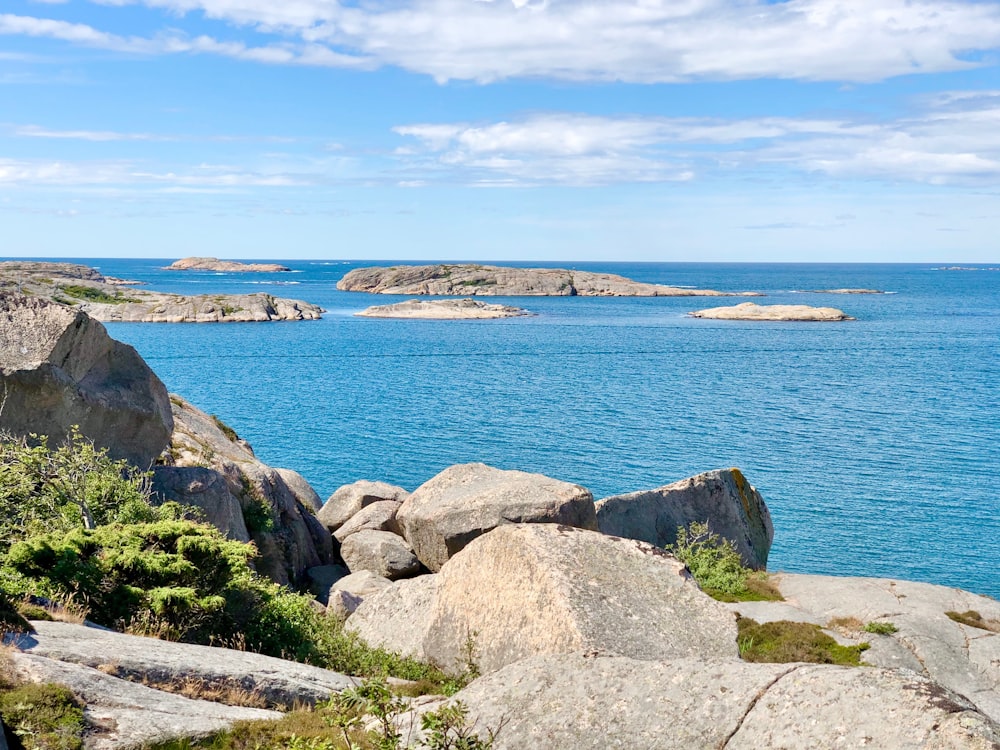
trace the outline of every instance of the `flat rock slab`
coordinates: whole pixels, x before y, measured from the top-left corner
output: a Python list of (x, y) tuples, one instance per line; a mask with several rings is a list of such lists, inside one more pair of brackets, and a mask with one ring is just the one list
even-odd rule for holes
[(465, 703), (479, 733), (501, 726), (494, 750), (605, 750), (609, 748), (654, 748), (658, 750), (689, 750), (693, 748), (843, 748), (866, 747), (895, 749), (992, 748), (1000, 739), (1000, 728), (964, 701), (927, 679), (880, 669), (854, 669), (823, 665), (765, 664), (688, 659), (653, 662), (606, 655), (571, 654), (532, 657), (477, 680), (453, 697)]
[(647, 543), (554, 524), (503, 525), (474, 541), (446, 564), (437, 577), (437, 589), (423, 650), (426, 657), (446, 669), (462, 669), (470, 657), (485, 674), (532, 655), (594, 649), (650, 660), (674, 657), (737, 658), (735, 619), (725, 606), (703, 594), (680, 561)]
[(855, 320), (839, 309), (827, 307), (813, 307), (805, 305), (776, 305), (762, 306), (747, 302), (739, 305), (719, 307), (690, 312), (689, 317), (721, 320), (811, 322), (832, 322)]
[(963, 590), (923, 583), (887, 579), (778, 574), (770, 578), (785, 598), (785, 602), (751, 602), (726, 605), (733, 610), (758, 621), (789, 620), (828, 625), (833, 618), (854, 618), (862, 625), (875, 621), (892, 623), (898, 630), (888, 636), (858, 631), (844, 642), (869, 642), (872, 647), (861, 656), (865, 662), (880, 667), (911, 669), (964, 696), (995, 721), (1000, 721), (1000, 634), (958, 623), (949, 618), (944, 612), (976, 611), (985, 619), (1000, 623), (1000, 602)]
[(593, 497), (585, 488), (538, 474), (501, 470), (479, 463), (451, 466), (422, 485), (409, 496), (397, 512), (396, 521), (418, 558), (430, 571), (437, 572), (454, 555), (479, 536), (501, 525), (515, 523), (552, 523), (594, 530), (598, 529)]
[(497, 319), (530, 316), (535, 314), (521, 308), (498, 304), (489, 304), (469, 298), (456, 300), (449, 299), (425, 301), (419, 300), (409, 300), (389, 305), (373, 306), (355, 314), (360, 317), (412, 319), (459, 320), (478, 319)]
[(17, 648), (29, 654), (103, 670), (118, 676), (151, 684), (182, 684), (187, 681), (201, 682), (208, 686), (234, 687), (257, 694), (272, 705), (291, 705), (297, 702), (310, 704), (329, 698), (330, 694), (353, 686), (357, 682), (344, 675), (315, 667), (253, 653), (220, 648), (179, 643), (122, 634), (98, 628), (59, 622), (39, 622), (32, 623), (37, 633), (16, 636), (12, 641)]
[(763, 498), (737, 468), (707, 472), (659, 488), (605, 498), (597, 502), (596, 508), (599, 530), (606, 534), (645, 541), (659, 547), (676, 543), (678, 528), (694, 522), (707, 523), (711, 530), (732, 542), (747, 566), (757, 569), (765, 568), (774, 533), (771, 516)]
[(66, 685), (86, 704), (85, 718), (100, 731), (85, 738), (85, 747), (89, 750), (126, 750), (178, 738), (206, 736), (225, 729), (237, 721), (281, 718), (281, 714), (274, 711), (230, 706), (208, 701), (190, 699), (111, 676), (91, 667), (47, 658), (36, 654), (15, 652), (12, 656), (16, 669), (21, 675), (34, 682), (56, 682)]

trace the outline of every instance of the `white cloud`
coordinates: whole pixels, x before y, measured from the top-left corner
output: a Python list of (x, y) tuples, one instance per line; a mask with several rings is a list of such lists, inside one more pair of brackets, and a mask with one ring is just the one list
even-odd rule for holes
[(804, 80), (872, 81), (905, 74), (948, 71), (971, 67), (975, 54), (1000, 48), (1000, 3), (969, 0), (699, 0), (398, 0), (394, 2), (317, 0), (91, 0), (112, 6), (143, 5), (170, 13), (172, 25), (194, 21), (195, 14), (280, 38), (273, 44), (261, 47), (197, 36), (144, 39), (119, 37), (77, 24), (0, 15), (0, 32), (42, 35), (95, 46), (153, 53), (205, 52), (265, 63), (349, 67), (395, 66), (441, 79), (488, 81), (516, 77), (541, 77), (579, 81), (667, 82), (768, 77)]
[(774, 168), (820, 173), (833, 177), (943, 184), (1000, 184), (1000, 93), (948, 92), (926, 102), (926, 108), (919, 116), (883, 122), (819, 119), (769, 118), (726, 120), (640, 117), (612, 118), (575, 114), (549, 114), (490, 124), (419, 124), (396, 127), (396, 133), (412, 140), (396, 154), (413, 171), (446, 180), (478, 185), (497, 180), (522, 184), (557, 184), (580, 185), (687, 180), (703, 175), (755, 178)]

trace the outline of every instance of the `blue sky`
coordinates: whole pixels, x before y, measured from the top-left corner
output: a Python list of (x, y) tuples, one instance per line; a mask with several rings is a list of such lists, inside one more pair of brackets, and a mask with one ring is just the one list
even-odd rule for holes
[(0, 0), (0, 254), (5, 256), (474, 259), (541, 260), (997, 262), (1000, 251), (1000, 2), (961, 0), (617, 0)]

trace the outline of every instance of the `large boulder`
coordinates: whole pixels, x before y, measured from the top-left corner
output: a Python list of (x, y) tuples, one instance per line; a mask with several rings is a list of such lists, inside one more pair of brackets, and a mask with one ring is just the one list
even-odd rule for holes
[(155, 495), (199, 508), (205, 515), (205, 519), (225, 534), (228, 538), (243, 542), (249, 542), (251, 538), (245, 522), (240, 501), (231, 491), (223, 475), (212, 469), (196, 466), (185, 467), (173, 466), (159, 466), (154, 468), (151, 487)]
[(774, 531), (769, 511), (763, 498), (737, 468), (707, 472), (655, 489), (604, 498), (596, 503), (597, 519), (600, 530), (606, 534), (645, 541), (659, 547), (676, 543), (678, 528), (694, 522), (707, 523), (712, 531), (733, 542), (746, 565), (755, 569), (765, 569)]
[(592, 494), (585, 488), (538, 474), (501, 470), (479, 463), (449, 467), (421, 486), (405, 500), (397, 513), (396, 521), (421, 562), (432, 571), (439, 571), (448, 560), (476, 538), (503, 524), (536, 523), (558, 524), (592, 530), (598, 529)]
[[(250, 446), (216, 417), (205, 413), (178, 396), (170, 395), (174, 425), (170, 448), (162, 457), (172, 466), (156, 469), (156, 485), (162, 498), (189, 504), (208, 497), (172, 480), (177, 467), (202, 467), (219, 476), (230, 494), (240, 505), (248, 534), (261, 552), (255, 563), (259, 571), (280, 583), (306, 584), (308, 568), (335, 563), (334, 539), (311, 511), (313, 500), (295, 479), (291, 485), (285, 479), (288, 474), (266, 465), (256, 458)], [(205, 508), (209, 519), (232, 503), (223, 491), (217, 494), (220, 508)]]
[(396, 516), (401, 503), (390, 500), (383, 500), (368, 505), (355, 514), (334, 532), (334, 537), (339, 541), (343, 542), (351, 535), (364, 530), (390, 532), (394, 534), (399, 534), (399, 528), (396, 520)]
[(430, 660), (424, 649), (425, 640), (433, 620), (440, 576), (432, 574), (396, 582), (366, 597), (353, 613), (346, 628), (361, 637), (367, 643), (423, 661)]
[(340, 553), (347, 567), (353, 572), (366, 570), (391, 580), (412, 577), (420, 572), (421, 566), (413, 551), (404, 539), (390, 532), (375, 530), (362, 530), (346, 538), (341, 547)]
[(656, 748), (660, 750), (688, 750), (692, 748), (809, 748), (870, 747), (912, 750), (989, 749), (1000, 743), (1000, 728), (959, 696), (924, 678), (891, 670), (796, 664), (759, 664), (681, 659), (655, 663), (614, 656), (574, 654), (528, 658), (477, 680), (454, 696), (466, 706), (480, 736), (500, 726), (494, 750), (604, 750), (608, 748)]
[(318, 519), (332, 532), (336, 531), (357, 513), (371, 504), (382, 501), (392, 501), (400, 503), (410, 495), (404, 488), (382, 482), (374, 482), (366, 480), (360, 480), (353, 483), (342, 486), (335, 491), (322, 507), (317, 515)]
[(725, 606), (703, 594), (680, 561), (649, 544), (555, 524), (504, 525), (472, 542), (440, 570), (430, 623), (423, 641), (424, 656), (446, 669), (460, 669), (471, 659), (485, 673), (530, 656), (593, 649), (644, 659), (659, 659), (684, 656), (711, 658), (738, 658), (735, 617)]
[(55, 442), (63, 441), (75, 424), (86, 437), (118, 459), (124, 459), (141, 468), (147, 468), (168, 444), (173, 425), (170, 404), (164, 385), (132, 347), (113, 340), (102, 324), (64, 305), (0, 291), (0, 428), (22, 437), (32, 433), (49, 436)]

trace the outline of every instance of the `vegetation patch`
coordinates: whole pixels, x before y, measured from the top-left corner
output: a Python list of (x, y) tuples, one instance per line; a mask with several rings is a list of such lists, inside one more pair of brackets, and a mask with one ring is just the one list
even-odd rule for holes
[(992, 632), (1000, 633), (1000, 621), (991, 619), (986, 619), (977, 611), (971, 609), (961, 613), (953, 611), (948, 611), (944, 613), (952, 620), (961, 624)]
[(211, 416), (215, 424), (225, 435), (230, 442), (235, 443), (239, 442), (240, 438), (235, 430), (224, 422), (216, 415), (212, 414)]
[(86, 726), (83, 714), (83, 705), (66, 686), (55, 684), (40, 684), (28, 683), (0, 691), (0, 712), (5, 722), (19, 737), (29, 750), (77, 750), (83, 747), (82, 737)]
[(896, 633), (900, 629), (891, 622), (883, 621), (873, 621), (866, 624), (863, 629), (865, 632), (887, 636)]
[(707, 523), (693, 522), (686, 527), (679, 527), (676, 543), (665, 548), (687, 566), (692, 575), (704, 591), (715, 599), (726, 602), (751, 601), (782, 601), (783, 597), (778, 590), (769, 580), (766, 572), (753, 570), (743, 565), (742, 559), (731, 540), (725, 539), (711, 531)]
[(76, 299), (92, 302), (107, 304), (139, 303), (143, 300), (125, 296), (122, 292), (117, 290), (112, 295), (99, 288), (81, 285), (67, 285), (58, 287), (62, 293)]
[(779, 621), (761, 624), (749, 618), (738, 618), (738, 643), (741, 656), (745, 661), (763, 663), (783, 663), (800, 662), (849, 666), (860, 666), (860, 654), (869, 648), (869, 644), (863, 643), (851, 646), (842, 646), (816, 624), (787, 621)]

